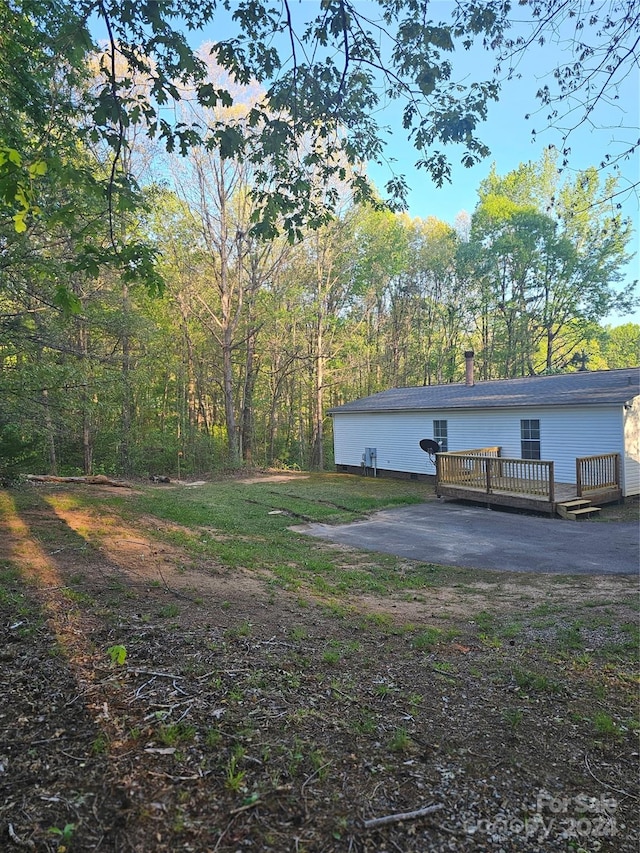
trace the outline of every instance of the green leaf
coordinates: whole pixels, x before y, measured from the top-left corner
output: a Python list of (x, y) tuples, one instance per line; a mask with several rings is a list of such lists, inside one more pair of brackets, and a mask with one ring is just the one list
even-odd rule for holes
[(80, 301), (76, 295), (70, 291), (66, 285), (59, 283), (56, 286), (53, 302), (57, 307), (61, 309), (65, 315), (77, 315), (80, 311), (82, 306)]
[(28, 172), (31, 178), (34, 178), (44, 176), (47, 172), (48, 167), (46, 162), (42, 160), (37, 160), (39, 161), (35, 161), (28, 166)]
[(127, 656), (127, 651), (125, 646), (121, 645), (114, 645), (107, 649), (107, 653), (109, 656), (113, 664), (123, 665), (125, 663)]
[(17, 233), (24, 233), (27, 229), (26, 219), (28, 211), (24, 210), (19, 211), (12, 217), (14, 222), (14, 228)]

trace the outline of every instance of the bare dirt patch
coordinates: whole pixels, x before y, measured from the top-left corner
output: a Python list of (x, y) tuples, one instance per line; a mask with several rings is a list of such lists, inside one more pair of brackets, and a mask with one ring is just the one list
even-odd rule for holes
[(247, 478), (240, 479), (239, 482), (250, 484), (255, 483), (279, 483), (292, 481), (302, 479), (308, 479), (308, 475), (302, 473), (292, 472), (287, 472), (285, 473), (272, 473), (260, 474)]
[[(195, 531), (146, 515), (119, 515), (113, 508), (80, 506), (72, 489), (43, 488), (22, 510), (10, 492), (1, 493), (0, 698), (0, 849), (51, 851), (291, 851), (546, 851), (636, 851), (638, 842), (637, 711), (632, 671), (635, 654), (628, 629), (635, 622), (634, 583), (630, 578), (458, 575), (422, 590), (328, 599), (306, 588), (284, 591), (267, 571), (228, 568), (167, 540), (167, 533), (222, 535), (212, 527)], [(433, 804), (442, 806), (429, 814), (368, 828), (366, 820), (418, 810)]]

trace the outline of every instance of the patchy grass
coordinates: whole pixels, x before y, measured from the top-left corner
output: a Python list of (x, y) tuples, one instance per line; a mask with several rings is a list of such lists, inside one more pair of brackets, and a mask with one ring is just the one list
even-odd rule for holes
[(640, 496), (635, 496), (625, 498), (624, 502), (619, 504), (609, 504), (602, 507), (600, 514), (593, 519), (598, 522), (638, 521), (640, 518)]
[[(539, 814), (547, 822), (546, 795), (567, 801), (567, 819), (585, 820), (577, 805), (589, 797), (613, 810), (617, 833), (595, 839), (604, 853), (635, 853), (637, 836), (637, 589), (631, 577), (573, 578), (456, 569), (364, 553), (308, 539), (288, 529), (303, 518), (329, 522), (363, 517), (376, 509), (430, 498), (425, 484), (315, 474), (285, 482), (242, 483), (230, 478), (195, 489), (145, 487), (128, 496), (110, 490), (48, 487), (17, 490), (2, 505), (0, 581), (0, 656), (4, 689), (0, 693), (0, 837), (6, 846), (136, 853), (248, 849), (342, 853), (505, 850), (560, 853), (579, 848), (559, 830), (524, 838), (513, 830)], [(365, 830), (364, 819), (413, 810), (433, 802), (444, 804), (438, 815)], [(588, 853), (597, 848), (587, 836), (577, 839)], [(21, 845), (3, 829), (10, 825)]]

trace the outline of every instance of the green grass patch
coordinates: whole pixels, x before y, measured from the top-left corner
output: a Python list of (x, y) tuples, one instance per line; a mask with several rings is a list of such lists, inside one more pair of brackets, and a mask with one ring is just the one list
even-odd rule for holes
[(146, 491), (132, 503), (140, 510), (151, 512), (189, 527), (200, 526), (212, 527), (219, 531), (233, 533), (240, 531), (251, 534), (272, 536), (273, 532), (286, 530), (296, 520), (329, 523), (340, 523), (356, 519), (383, 508), (420, 503), (429, 492), (423, 485), (402, 483), (390, 480), (367, 481), (363, 478), (347, 477), (325, 474), (310, 474), (307, 478), (281, 483), (268, 482), (249, 484), (221, 480), (192, 490)]
[(434, 627), (427, 627), (413, 636), (411, 642), (412, 647), (418, 650), (431, 650), (442, 638), (442, 630)]
[[(23, 586), (23, 580), (18, 569), (8, 562), (0, 562), (0, 610), (5, 610), (14, 617), (35, 619), (40, 618), (38, 609), (25, 593)], [(23, 636), (25, 628), (19, 631)]]
[(560, 688), (558, 683), (544, 674), (516, 667), (512, 673), (513, 680), (520, 689), (527, 693), (555, 693), (559, 692)]
[(559, 647), (565, 650), (578, 651), (584, 649), (584, 642), (582, 637), (581, 628), (581, 622), (574, 622), (573, 624), (558, 628), (557, 639)]
[[(107, 506), (126, 521), (137, 524), (140, 514), (158, 517), (177, 525), (152, 533), (159, 539), (172, 543), (187, 551), (196, 563), (212, 561), (231, 569), (240, 568), (271, 573), (271, 584), (293, 591), (310, 589), (322, 596), (333, 599), (364, 593), (381, 596), (409, 591), (413, 598), (415, 591), (458, 583), (466, 588), (470, 579), (499, 584), (494, 575), (457, 568), (413, 563), (388, 555), (336, 550), (291, 528), (305, 521), (335, 524), (366, 517), (372, 512), (386, 508), (418, 503), (433, 494), (433, 487), (428, 483), (321, 473), (313, 473), (291, 481), (243, 483), (234, 478), (222, 478), (194, 489), (173, 488), (167, 489), (143, 488), (139, 494), (98, 496), (85, 493), (55, 495), (54, 499), (69, 508), (87, 508), (100, 513)], [(36, 494), (22, 492), (17, 499), (34, 507), (43, 501)]]
[(407, 752), (411, 744), (411, 739), (407, 731), (404, 727), (399, 727), (394, 732), (389, 743), (389, 749), (393, 752)]
[(479, 632), (486, 634), (493, 634), (495, 627), (495, 616), (486, 611), (482, 611), (476, 615), (474, 621), (478, 628)]
[(193, 742), (196, 732), (194, 726), (181, 722), (178, 723), (164, 724), (159, 727), (157, 731), (157, 738), (159, 742), (167, 746), (174, 746)]
[(613, 738), (618, 738), (621, 734), (621, 730), (619, 726), (610, 715), (604, 712), (597, 712), (593, 718), (593, 725), (596, 733), (601, 736)]
[(317, 541), (290, 529), (292, 525), (308, 521), (333, 524), (354, 520), (380, 509), (419, 502), (430, 493), (430, 486), (389, 480), (321, 474), (312, 474), (294, 482), (245, 484), (223, 480), (191, 490), (147, 490), (117, 507), (124, 517), (147, 513), (176, 523), (185, 529), (165, 531), (157, 535), (187, 550), (195, 557), (210, 557), (230, 568), (245, 568), (272, 572), (277, 586), (296, 591), (304, 584), (325, 596), (342, 597), (357, 591), (384, 596), (390, 592), (428, 587), (441, 572), (440, 568), (426, 564), (408, 566), (393, 556), (379, 555), (341, 554), (339, 565), (334, 553), (319, 547)]

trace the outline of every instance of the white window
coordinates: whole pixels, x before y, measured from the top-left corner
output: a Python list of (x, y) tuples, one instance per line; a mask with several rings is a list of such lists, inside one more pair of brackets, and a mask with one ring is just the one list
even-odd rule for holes
[(540, 419), (524, 419), (520, 421), (521, 427), (521, 458), (526, 459), (537, 460), (541, 459), (540, 442)]
[(440, 452), (448, 452), (448, 439), (447, 420), (433, 420), (433, 435), (434, 439), (439, 445)]

